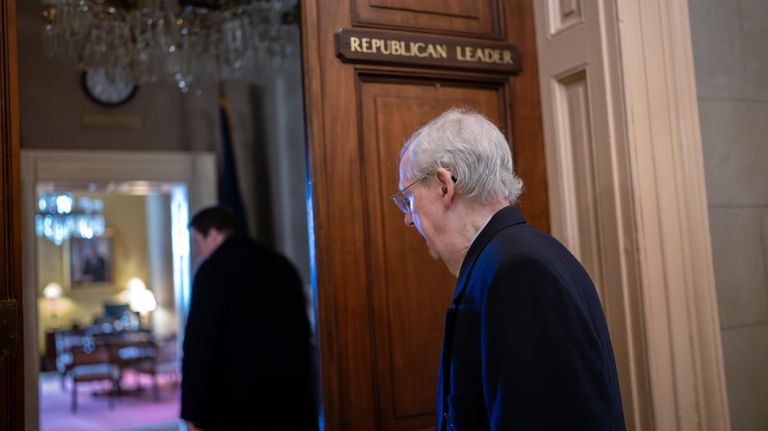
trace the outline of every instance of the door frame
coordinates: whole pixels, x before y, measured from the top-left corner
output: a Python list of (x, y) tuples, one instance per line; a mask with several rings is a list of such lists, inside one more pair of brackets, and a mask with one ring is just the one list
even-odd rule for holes
[(709, 226), (702, 146), (696, 92), (688, 3), (684, 1), (650, 0), (618, 0), (612, 26), (618, 29), (620, 56), (616, 57), (623, 101), (621, 108), (633, 187), (634, 229), (637, 234), (643, 307), (643, 322), (646, 332), (645, 342), (650, 366), (650, 392), (654, 407), (655, 426), (659, 429), (680, 430), (729, 430), (730, 426)]
[(9, 346), (0, 346), (0, 355), (5, 347), (11, 347), (11, 355), (0, 360), (0, 428), (16, 431), (24, 429), (24, 401), (25, 393), (24, 380), (23, 325), (22, 318), (23, 296), (21, 268), (20, 202), (19, 141), (19, 120), (18, 71), (16, 29), (16, 0), (7, 0), (0, 3), (0, 109), (0, 301), (15, 301), (15, 316), (7, 316), (8, 323), (15, 328), (15, 337), (9, 340)]

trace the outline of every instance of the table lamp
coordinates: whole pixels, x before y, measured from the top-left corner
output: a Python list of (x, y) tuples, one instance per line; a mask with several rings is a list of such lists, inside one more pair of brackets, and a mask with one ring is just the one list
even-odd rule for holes
[(58, 328), (59, 324), (58, 319), (58, 313), (60, 306), (60, 299), (63, 293), (63, 290), (60, 284), (56, 283), (50, 283), (43, 289), (44, 307), (51, 312), (51, 320), (54, 328)]
[(128, 281), (128, 291), (127, 295), (130, 309), (135, 312), (139, 313), (141, 317), (142, 326), (147, 327), (149, 326), (149, 313), (156, 309), (157, 305), (155, 297), (151, 290), (149, 290), (141, 279), (134, 277)]

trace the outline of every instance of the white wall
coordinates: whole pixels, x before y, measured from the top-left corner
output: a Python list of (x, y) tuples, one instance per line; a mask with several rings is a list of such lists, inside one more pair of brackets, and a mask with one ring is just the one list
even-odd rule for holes
[(732, 429), (738, 431), (768, 429), (768, 70), (768, 3), (764, 0), (689, 0), (702, 138), (704, 146), (705, 170), (715, 272)]

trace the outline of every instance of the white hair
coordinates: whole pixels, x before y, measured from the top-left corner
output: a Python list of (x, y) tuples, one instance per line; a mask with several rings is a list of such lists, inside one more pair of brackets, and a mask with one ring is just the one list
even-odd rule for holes
[(483, 115), (469, 108), (452, 108), (429, 122), (412, 135), (404, 145), (401, 151), (401, 158), (407, 153), (410, 157), (409, 168), (402, 173), (409, 179), (423, 179), (428, 186), (432, 180), (431, 175), (440, 167), (448, 169), (456, 180), (456, 188), (459, 193), (476, 199), (482, 203), (487, 203), (500, 199), (506, 200), (511, 204), (515, 203), (522, 190), (522, 180), (515, 175), (511, 150), (505, 138), (499, 129)]

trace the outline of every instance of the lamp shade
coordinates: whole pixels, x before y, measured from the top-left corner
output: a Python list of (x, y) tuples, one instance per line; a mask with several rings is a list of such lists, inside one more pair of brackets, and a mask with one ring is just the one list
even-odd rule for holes
[(63, 291), (61, 286), (57, 283), (50, 283), (43, 289), (43, 296), (49, 299), (58, 298), (62, 296)]
[(130, 294), (129, 306), (132, 311), (138, 312), (143, 314), (154, 310), (157, 305), (156, 300), (152, 292), (145, 288), (146, 289), (132, 291)]
[(137, 277), (133, 277), (128, 280), (127, 284), (127, 288), (129, 292), (134, 292), (143, 290), (147, 290), (146, 284), (143, 281), (143, 280)]

